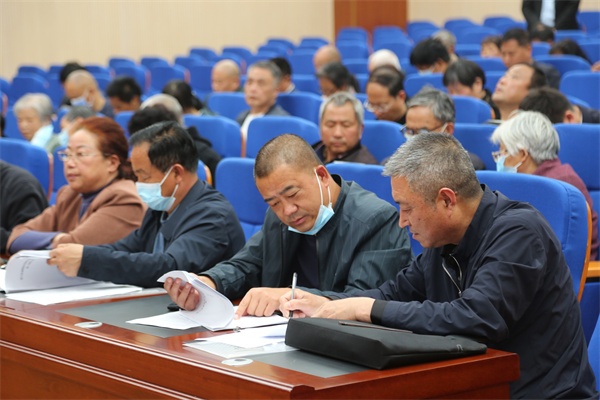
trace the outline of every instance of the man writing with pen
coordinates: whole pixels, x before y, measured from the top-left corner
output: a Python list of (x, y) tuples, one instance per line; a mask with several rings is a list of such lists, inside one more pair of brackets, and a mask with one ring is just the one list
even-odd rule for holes
[[(352, 292), (376, 287), (393, 276), (412, 261), (413, 256), (407, 231), (397, 226), (398, 210), (390, 204), (352, 182), (346, 182), (336, 175), (330, 175), (309, 144), (299, 137), (284, 133), (265, 144), (256, 157), (254, 171), (256, 185), (269, 207), (262, 227), (234, 257), (200, 274), (201, 280), (231, 299), (242, 299), (235, 317), (246, 315), (267, 316), (279, 309), (279, 298), (289, 290), (293, 275), (297, 272), (297, 285), (307, 291), (324, 296), (338, 292)], [(200, 296), (189, 283), (182, 286), (179, 280), (167, 279), (164, 286), (174, 301), (182, 308), (190, 310), (196, 308)]]

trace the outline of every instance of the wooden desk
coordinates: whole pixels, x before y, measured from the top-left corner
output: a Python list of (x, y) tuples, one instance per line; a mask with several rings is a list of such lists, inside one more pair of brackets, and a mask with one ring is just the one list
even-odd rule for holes
[(182, 342), (214, 333), (199, 333), (173, 337), (165, 339), (105, 324), (96, 329), (86, 329), (73, 326), (85, 319), (58, 312), (58, 310), (119, 300), (98, 300), (50, 306), (46, 307), (0, 299), (0, 385), (3, 399), (16, 398), (241, 398), (304, 398), (308, 399), (323, 398), (509, 398), (509, 382), (519, 379), (518, 355), (489, 349), (485, 355), (379, 371), (368, 370), (330, 378), (322, 378), (255, 361), (249, 365), (236, 367), (224, 365), (219, 357), (183, 346)]

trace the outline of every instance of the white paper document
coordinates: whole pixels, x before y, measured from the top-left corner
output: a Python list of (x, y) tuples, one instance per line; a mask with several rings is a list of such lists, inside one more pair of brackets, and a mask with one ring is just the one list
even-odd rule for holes
[(37, 290), (6, 294), (6, 297), (13, 300), (47, 305), (73, 301), (85, 300), (125, 294), (141, 291), (141, 287), (126, 285), (118, 285), (113, 283), (93, 281), (93, 283), (89, 284), (51, 289), (41, 290)]
[(287, 319), (280, 316), (262, 317), (245, 316), (237, 320), (233, 320), (235, 309), (230, 300), (207, 285), (194, 276), (184, 271), (171, 271), (158, 279), (159, 282), (163, 282), (169, 277), (174, 279), (179, 278), (184, 282), (189, 282), (200, 294), (200, 303), (196, 309), (192, 311), (183, 310), (175, 312), (170, 312), (151, 317), (135, 319), (126, 322), (130, 323), (155, 326), (183, 330), (203, 326), (213, 331), (240, 328), (244, 328), (287, 323)]

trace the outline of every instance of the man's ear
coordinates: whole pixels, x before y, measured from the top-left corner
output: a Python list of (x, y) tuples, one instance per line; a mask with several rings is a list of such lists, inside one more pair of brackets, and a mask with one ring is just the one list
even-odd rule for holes
[(172, 173), (174, 174), (174, 175), (178, 184), (183, 180), (185, 171), (186, 171), (184, 167), (180, 164), (177, 163), (173, 165)]
[(457, 201), (456, 197), (456, 193), (451, 189), (446, 187), (442, 187), (438, 192), (437, 199), (436, 199), (439, 204), (440, 200), (443, 204), (445, 208), (451, 209), (455, 207)]

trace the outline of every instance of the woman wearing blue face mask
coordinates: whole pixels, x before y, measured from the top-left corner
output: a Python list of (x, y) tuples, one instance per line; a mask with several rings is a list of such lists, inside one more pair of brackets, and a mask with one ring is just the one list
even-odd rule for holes
[(598, 215), (593, 209), (593, 202), (584, 183), (569, 164), (562, 164), (558, 156), (560, 147), (559, 136), (551, 122), (545, 115), (534, 111), (520, 111), (514, 117), (500, 125), (494, 132), (491, 137), (492, 142), (499, 145), (499, 151), (493, 153), (498, 172), (514, 172), (538, 175), (560, 180), (573, 185), (581, 191), (592, 211), (592, 242), (590, 259), (596, 259), (598, 252)]
[(56, 204), (46, 209), (38, 216), (14, 228), (8, 241), (7, 247), (10, 254), (23, 250), (33, 250), (53, 248), (62, 243), (75, 243), (91, 245), (111, 243), (124, 237), (141, 224), (146, 208), (136, 191), (130, 164), (127, 159), (129, 147), (122, 128), (110, 118), (102, 117), (91, 117), (81, 121), (69, 138), (67, 148), (59, 153), (59, 158), (64, 162), (64, 173), (68, 183), (57, 192)]

